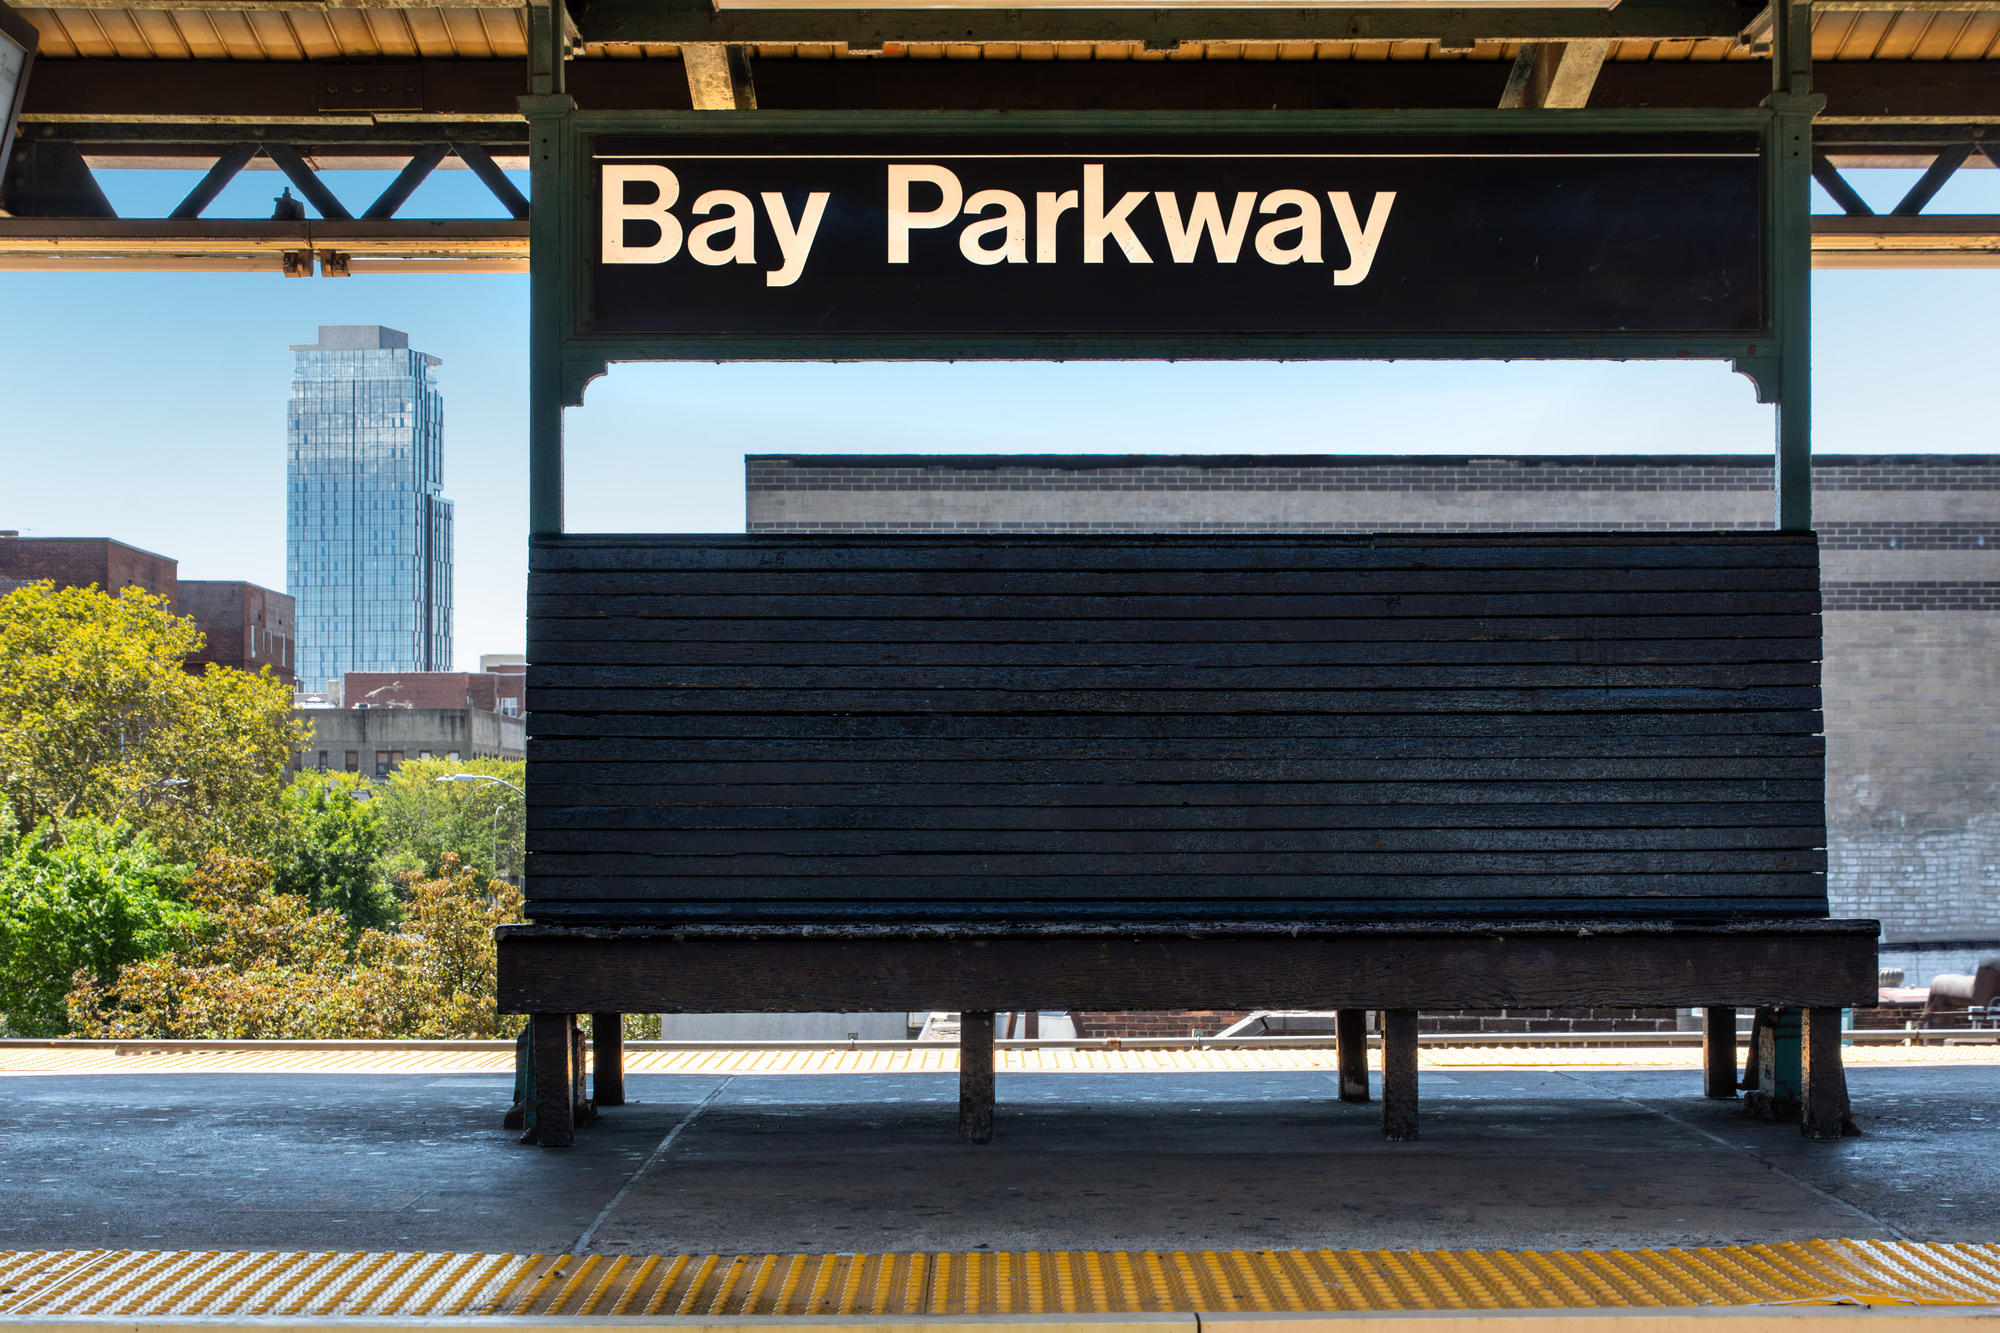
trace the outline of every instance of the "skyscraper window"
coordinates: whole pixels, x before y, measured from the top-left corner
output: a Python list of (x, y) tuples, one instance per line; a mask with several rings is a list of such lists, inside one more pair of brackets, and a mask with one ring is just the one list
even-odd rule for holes
[[(441, 359), (409, 348), (407, 334), (379, 326), (320, 326), (317, 343), (292, 346), (296, 359), (288, 418), (288, 587), (298, 606), (297, 680), (301, 689), (324, 689), (348, 671), (427, 671), (451, 669), (454, 511), (442, 495), (442, 402), (434, 373)], [(362, 575), (341, 577), (342, 558)]]

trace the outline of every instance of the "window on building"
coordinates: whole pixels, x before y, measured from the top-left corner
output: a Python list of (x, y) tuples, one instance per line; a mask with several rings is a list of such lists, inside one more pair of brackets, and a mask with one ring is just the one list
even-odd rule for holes
[(325, 772), (328, 766), (328, 751), (319, 751), (317, 757), (317, 766), (320, 771)]
[(359, 772), (359, 751), (345, 751), (345, 770), (349, 772)]
[(519, 699), (511, 697), (507, 697), (500, 700), (500, 713), (505, 716), (512, 717), (519, 715)]

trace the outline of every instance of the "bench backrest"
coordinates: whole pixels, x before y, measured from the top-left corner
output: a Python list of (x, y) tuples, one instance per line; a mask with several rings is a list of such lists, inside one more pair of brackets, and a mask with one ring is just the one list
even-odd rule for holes
[(535, 541), (530, 586), (528, 898), (531, 917), (546, 921), (1082, 924), (1389, 919), (1826, 916), (1818, 551), (1811, 534), (1704, 532), (1099, 537), (569, 536)]

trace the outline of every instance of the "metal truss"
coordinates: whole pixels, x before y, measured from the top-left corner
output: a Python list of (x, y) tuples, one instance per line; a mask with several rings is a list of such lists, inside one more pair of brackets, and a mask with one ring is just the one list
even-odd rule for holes
[[(195, 186), (163, 220), (117, 218), (77, 142), (44, 138), (25, 146), (9, 176), (5, 199), (13, 216), (0, 219), (0, 269), (49, 269), (69, 271), (278, 271), (290, 276), (347, 276), (359, 272), (525, 272), (530, 203), (484, 145), (459, 138), (408, 146), (368, 146), (376, 155), (402, 158), (396, 177), (358, 217), (336, 196), (297, 144), (273, 139), (235, 141), (220, 150)], [(397, 215), (424, 180), (452, 156), (472, 171), (509, 214), (509, 219), (404, 219)], [(261, 156), (277, 169), (302, 201), (281, 200), (270, 220), (205, 219), (202, 215), (234, 179)], [(310, 203), (320, 217), (308, 219), (303, 203)]]
[[(479, 111), (471, 116), (428, 115), (422, 120), (285, 115), (256, 120), (51, 117), (26, 125), (0, 201), (13, 216), (0, 216), (0, 270), (257, 272), (331, 276), (386, 272), (523, 272), (527, 269), (529, 204), (502, 168), (525, 162), (528, 132), (521, 121)], [(1843, 208), (1845, 216), (1814, 218), (1813, 261), (1820, 268), (1940, 268), (2000, 266), (2000, 217), (1935, 215), (1923, 212), (1956, 171), (2000, 160), (2000, 124), (1844, 117), (1816, 128), (1815, 176)], [(128, 167), (193, 167), (204, 174), (165, 219), (118, 219), (93, 172)], [(402, 213), (420, 183), (454, 160), (479, 176), (510, 216), (505, 219), (412, 219)], [(239, 172), (266, 166), (321, 216), (242, 221), (205, 218), (204, 213)], [(1878, 215), (1855, 192), (1841, 170), (1883, 165), (1922, 166), (1922, 177), (1894, 209)], [(340, 167), (394, 170), (391, 183), (357, 216), (339, 201), (320, 174)], [(1169, 100), (1181, 71), (1152, 66), (1134, 87), (1149, 100)], [(912, 83), (895, 97), (932, 97), (931, 70), (888, 68), (883, 73)], [(1649, 84), (1629, 90), (1600, 80), (1592, 104), (1652, 96)], [(1442, 67), (1451, 79), (1483, 78), (1497, 86), (1509, 73), (1504, 64), (1485, 70)], [(1441, 83), (1442, 97), (1485, 100), (1485, 83), (1468, 89)], [(820, 75), (813, 62), (784, 62), (785, 75)], [(802, 96), (778, 78), (774, 90), (785, 103)], [(1025, 72), (1029, 79), (1053, 80), (1059, 70)], [(1301, 80), (1311, 73), (1279, 68), (1275, 74)], [(661, 62), (614, 62), (625, 69)], [(1304, 85), (1284, 99), (1311, 95)], [(1277, 76), (1256, 70), (1269, 87)]]
[(2000, 267), (2000, 217), (1983, 215), (1928, 215), (1923, 212), (1949, 180), (1978, 155), (2000, 169), (2000, 138), (1984, 137), (1947, 145), (1937, 150), (1916, 182), (1887, 214), (1878, 214), (1850, 184), (1824, 149), (1814, 152), (1812, 176), (1843, 211), (1844, 216), (1814, 219), (1816, 268)]
[[(170, 216), (172, 220), (196, 220), (238, 173), (261, 153), (276, 166), (325, 219), (350, 222), (354, 217), (291, 144), (248, 141), (230, 145)], [(380, 196), (361, 215), (361, 221), (391, 220), (412, 194), (449, 154), (468, 166), (515, 220), (528, 218), (529, 202), (484, 149), (472, 143), (449, 140), (419, 148)]]

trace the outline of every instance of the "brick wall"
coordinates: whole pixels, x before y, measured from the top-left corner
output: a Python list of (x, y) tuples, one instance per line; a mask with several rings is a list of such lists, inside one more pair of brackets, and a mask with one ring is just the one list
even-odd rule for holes
[(342, 700), (346, 706), (440, 708), (472, 708), (491, 713), (507, 713), (505, 701), (513, 701), (512, 717), (524, 713), (525, 676), (515, 673), (413, 672), (348, 672), (344, 678)]
[[(1418, 1018), (1421, 1033), (1547, 1033), (1615, 1031), (1668, 1032), (1678, 1029), (1678, 1015), (1673, 1008), (1587, 1008), (1567, 1009), (1426, 1011)], [(1074, 1014), (1080, 1038), (1126, 1038), (1212, 1036), (1248, 1016), (1250, 1011), (1191, 1010), (1187, 1011), (1081, 1011)]]
[(1423, 1012), (1419, 1018), (1419, 1031), (1438, 1033), (1518, 1033), (1525, 1034), (1579, 1032), (1664, 1032), (1677, 1030), (1678, 1016), (1674, 1008), (1597, 1008), (1551, 1009), (1464, 1010), (1455, 1012)]
[(180, 584), (180, 612), (197, 620), (206, 639), (202, 651), (188, 660), (191, 670), (212, 662), (255, 673), (268, 666), (279, 679), (293, 684), (295, 643), (294, 599), (287, 594), (242, 581), (183, 580)]
[(1191, 1010), (1187, 1011), (1132, 1011), (1126, 1012), (1080, 1011), (1074, 1014), (1078, 1036), (1084, 1038), (1125, 1037), (1186, 1037), (1192, 1035), (1212, 1035), (1247, 1016), (1248, 1011)]
[(27, 582), (48, 579), (61, 586), (81, 587), (95, 585), (112, 594), (133, 584), (175, 602), (178, 595), (177, 560), (103, 538), (40, 538), (0, 537), (0, 574)]

